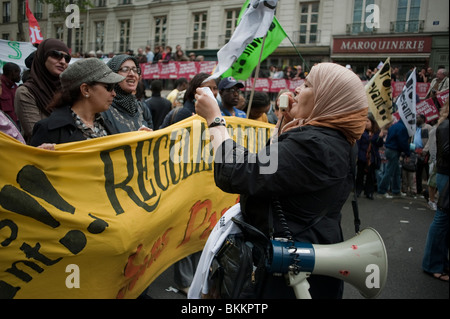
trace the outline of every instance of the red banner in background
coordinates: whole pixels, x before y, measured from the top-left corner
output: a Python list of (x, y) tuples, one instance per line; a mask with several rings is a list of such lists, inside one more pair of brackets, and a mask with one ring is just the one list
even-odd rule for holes
[[(217, 64), (217, 61), (192, 62), (188, 61), (173, 61), (166, 63), (145, 63), (140, 65), (143, 79), (177, 79), (183, 77), (187, 78), (189, 80), (199, 73), (205, 73), (212, 74)], [(293, 92), (298, 86), (302, 85), (304, 80), (290, 80), (282, 79), (258, 78), (256, 82), (255, 90), (271, 93), (276, 93), (283, 89), (288, 89)], [(420, 98), (424, 99), (429, 89), (430, 83), (417, 83), (416, 91)], [(405, 82), (393, 82), (392, 87), (392, 97), (395, 98), (402, 92)], [(252, 90), (254, 77), (243, 82), (247, 91)]]
[(196, 74), (201, 73), (206, 73), (211, 74), (218, 63), (215, 61), (196, 62), (184, 61), (172, 61), (174, 62), (158, 63), (144, 63), (140, 64), (143, 79), (177, 79), (183, 77), (187, 78), (189, 80), (193, 78)]
[[(430, 86), (430, 83), (422, 83), (418, 82), (416, 88), (416, 92), (418, 96), (423, 100), (426, 96)], [(392, 82), (392, 97), (394, 98), (400, 95), (406, 83), (407, 82)]]
[(36, 19), (30, 9), (28, 4), (28, 0), (26, 2), (26, 15), (28, 20), (29, 26), (29, 32), (30, 42), (34, 44), (36, 43), (39, 44), (43, 39), (41, 32), (40, 27)]

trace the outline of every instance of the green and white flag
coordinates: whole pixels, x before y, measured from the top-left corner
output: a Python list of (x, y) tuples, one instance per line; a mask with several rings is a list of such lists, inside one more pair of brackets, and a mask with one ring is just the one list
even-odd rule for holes
[(261, 61), (268, 57), (279, 45), (287, 35), (275, 17), (274, 13), (278, 0), (265, 1), (261, 0), (247, 0), (244, 4), (240, 13), (238, 25), (230, 40), (218, 53), (218, 64), (211, 78), (226, 77), (231, 76), (239, 80), (245, 80), (249, 78), (258, 63), (264, 36), (266, 36)]

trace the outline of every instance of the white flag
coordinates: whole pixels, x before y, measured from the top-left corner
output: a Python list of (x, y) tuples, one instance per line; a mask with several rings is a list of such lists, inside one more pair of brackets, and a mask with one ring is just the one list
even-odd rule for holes
[(405, 125), (408, 131), (410, 137), (415, 135), (416, 127), (416, 69), (414, 69), (407, 81), (401, 93), (396, 102), (398, 108), (398, 112), (402, 121)]
[(275, 8), (276, 8), (278, 0), (251, 0), (250, 5), (246, 11), (228, 43), (220, 49), (217, 54), (218, 60), (218, 64), (212, 76), (207, 79), (215, 79), (219, 77), (232, 66), (235, 61), (239, 58), (245, 49), (255, 38), (264, 37), (273, 21)]

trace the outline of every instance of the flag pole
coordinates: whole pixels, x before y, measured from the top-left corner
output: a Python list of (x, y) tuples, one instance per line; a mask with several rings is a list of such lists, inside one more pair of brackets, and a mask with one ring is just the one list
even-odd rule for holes
[(258, 78), (259, 74), (261, 61), (264, 47), (265, 41), (267, 34), (263, 37), (263, 39), (261, 49), (258, 62), (255, 73), (255, 75), (250, 96), (249, 101), (247, 108), (247, 118), (249, 118), (250, 113), (253, 99), (255, 90), (256, 82)]

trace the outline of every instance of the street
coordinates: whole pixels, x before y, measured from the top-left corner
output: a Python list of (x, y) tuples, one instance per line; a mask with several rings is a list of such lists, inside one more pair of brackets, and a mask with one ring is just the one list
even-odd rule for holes
[[(387, 251), (388, 259), (388, 272), (386, 284), (378, 299), (449, 299), (449, 284), (431, 277), (423, 272), (421, 268), (424, 247), (429, 226), (433, 219), (434, 213), (428, 206), (426, 200), (422, 198), (403, 197), (399, 198), (370, 200), (362, 196), (358, 200), (359, 214), (361, 222), (360, 230), (369, 227), (374, 228), (382, 237)], [(148, 295), (154, 299), (185, 299), (185, 295), (170, 288), (175, 286), (173, 282), (173, 270), (171, 266), (151, 284)], [(342, 210), (343, 219), (342, 223), (344, 234), (346, 240), (354, 236), (353, 212), (350, 197)], [(364, 299), (355, 287), (345, 283), (344, 299)]]

